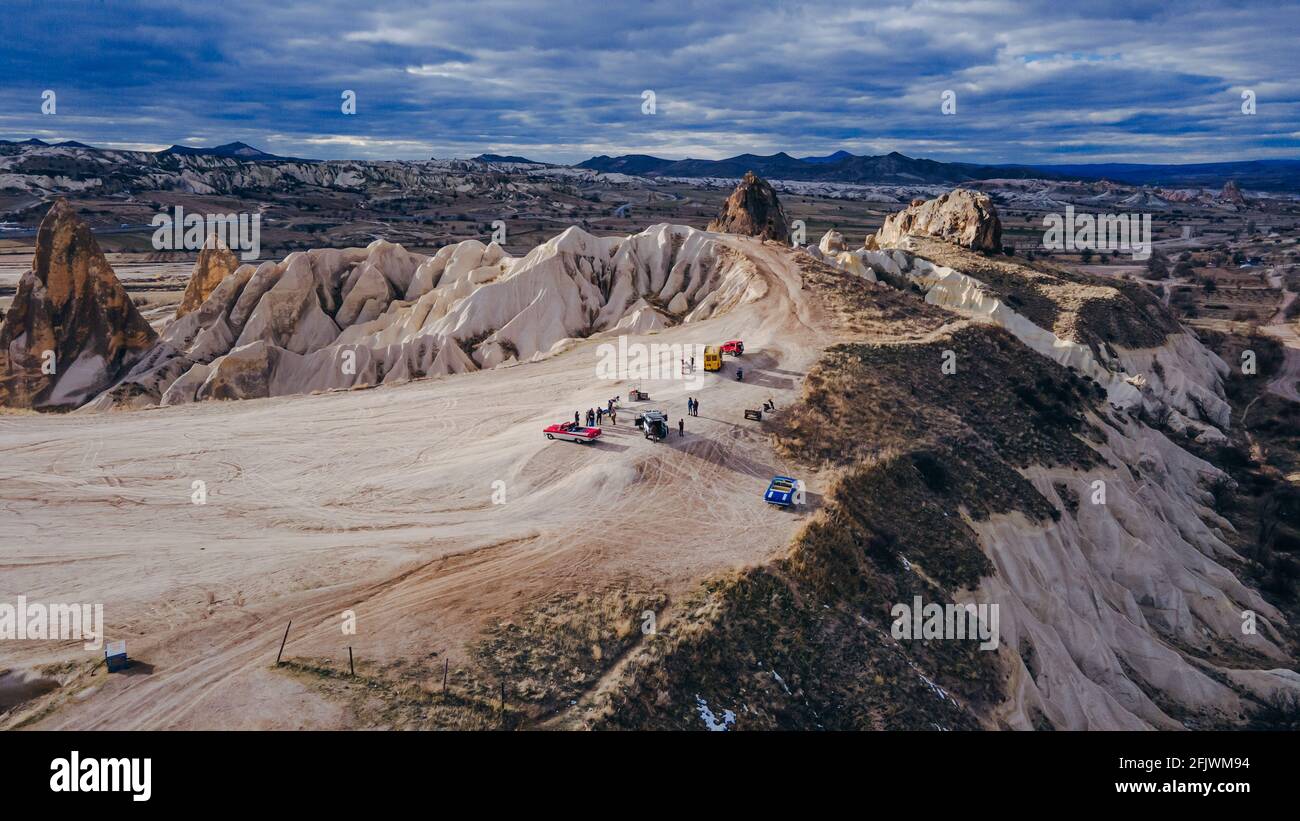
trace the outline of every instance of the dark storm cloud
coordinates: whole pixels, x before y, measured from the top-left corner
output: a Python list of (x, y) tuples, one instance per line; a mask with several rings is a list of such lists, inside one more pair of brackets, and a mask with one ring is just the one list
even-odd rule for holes
[[(916, 156), (991, 162), (1044, 162), (1082, 159), (1184, 161), (1300, 155), (1300, 96), (1295, 87), (1300, 10), (1297, 4), (1094, 2), (1063, 11), (1057, 4), (991, 1), (862, 4), (718, 2), (621, 3), (417, 2), (227, 2), (20, 2), (5, 3), (6, 35), (0, 48), (0, 133), (118, 145), (209, 144), (239, 139), (274, 152), (316, 157), (412, 158), (506, 152), (559, 161), (626, 152), (717, 158), (741, 152), (815, 154), (842, 148), (865, 154), (897, 150)], [(58, 92), (58, 114), (40, 115), (41, 90)], [(343, 89), (357, 92), (358, 114), (345, 116), (339, 107)], [(939, 107), (945, 89), (957, 93), (957, 115), (944, 117)], [(1241, 114), (1241, 90), (1257, 94), (1258, 114)], [(657, 114), (641, 114), (641, 92), (657, 93)]]

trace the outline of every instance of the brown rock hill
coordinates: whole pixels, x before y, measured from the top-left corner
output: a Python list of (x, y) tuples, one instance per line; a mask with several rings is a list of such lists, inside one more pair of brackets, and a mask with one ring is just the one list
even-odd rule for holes
[(945, 240), (973, 250), (998, 252), (1002, 250), (1000, 221), (995, 207), (987, 194), (959, 188), (928, 201), (914, 201), (907, 209), (887, 217), (881, 228), (867, 239), (866, 248), (897, 247), (907, 236), (922, 236)]
[(1244, 194), (1233, 180), (1229, 180), (1225, 184), (1218, 198), (1224, 201), (1240, 205), (1244, 205), (1246, 201)]
[(140, 315), (99, 248), (88, 226), (81, 221), (68, 203), (57, 199), (38, 229), (32, 269), (23, 276), (0, 331), (0, 406), (46, 409), (73, 409), (113, 383), (156, 340), (156, 333)]
[(751, 171), (746, 173), (741, 182), (728, 198), (719, 216), (708, 224), (707, 230), (712, 231), (759, 237), (789, 245), (790, 224), (771, 185)]
[(181, 302), (174, 317), (179, 318), (199, 308), (211, 293), (223, 279), (239, 267), (240, 263), (236, 255), (224, 246), (215, 234), (208, 238), (196, 261)]

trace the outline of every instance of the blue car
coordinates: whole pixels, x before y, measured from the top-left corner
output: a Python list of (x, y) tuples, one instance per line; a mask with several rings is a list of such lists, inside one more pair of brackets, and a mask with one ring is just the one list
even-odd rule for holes
[(790, 506), (793, 502), (797, 486), (797, 479), (781, 476), (773, 476), (764, 497), (768, 503), (784, 507)]

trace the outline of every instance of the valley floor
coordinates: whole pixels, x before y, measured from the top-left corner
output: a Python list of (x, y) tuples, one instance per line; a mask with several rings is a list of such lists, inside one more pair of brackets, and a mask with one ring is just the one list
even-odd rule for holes
[[(805, 302), (786, 257), (757, 248), (772, 264), (765, 297), (725, 316), (641, 338), (646, 342), (714, 344), (729, 337), (746, 339), (745, 382), (736, 382), (730, 358), (721, 373), (702, 375), (700, 416), (687, 418), (684, 438), (675, 429), (686, 408), (686, 381), (645, 382), (651, 401), (628, 403), (629, 383), (596, 379), (598, 337), (542, 362), (377, 389), (100, 414), (0, 416), (1, 601), (103, 602), (108, 639), (126, 639), (136, 673), (122, 676), (78, 674), (36, 712), (11, 712), (8, 723), (44, 728), (319, 728), (351, 726), (347, 709), (273, 666), (286, 625), (292, 619), (285, 658), (333, 659), (346, 668), (348, 645), (366, 665), (447, 660), (454, 669), (483, 630), (549, 592), (632, 585), (678, 594), (712, 573), (760, 562), (788, 546), (804, 516), (765, 505), (761, 497), (772, 475), (790, 470), (772, 452), (757, 423), (744, 421), (742, 409), (791, 403), (822, 344), (814, 307)], [(81, 671), (100, 657), (77, 642), (42, 644), (10, 642), (0, 668)], [(622, 395), (618, 422), (592, 447), (545, 439), (541, 428)], [(631, 424), (636, 409), (666, 410), (673, 430), (667, 443), (651, 443)], [(356, 611), (356, 636), (342, 635), (341, 613)], [(813, 501), (820, 483), (806, 473)], [(199, 481), (207, 499), (194, 503)]]

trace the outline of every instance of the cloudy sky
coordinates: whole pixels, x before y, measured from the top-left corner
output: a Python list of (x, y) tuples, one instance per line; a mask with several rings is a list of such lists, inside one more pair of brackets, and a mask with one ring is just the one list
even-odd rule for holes
[[(1103, 0), (1072, 4), (991, 0), (867, 3), (686, 2), (566, 2), (355, 0), (221, 0), (187, 3), (146, 0), (0, 0), (0, 138), (74, 139), (104, 146), (160, 149), (175, 142), (206, 146), (238, 139), (275, 153), (318, 158), (412, 159), (513, 152), (541, 160), (571, 163), (596, 154), (647, 153), (665, 157), (719, 158), (741, 153), (888, 153), (974, 162), (1205, 161), (1300, 156), (1300, 3)], [(56, 91), (56, 114), (41, 114), (43, 91)], [(345, 89), (356, 92), (356, 114), (340, 111)], [(1243, 90), (1254, 92), (1256, 114), (1242, 114)], [(943, 93), (955, 93), (956, 114), (942, 114)], [(655, 113), (642, 113), (645, 90), (655, 92)]]

